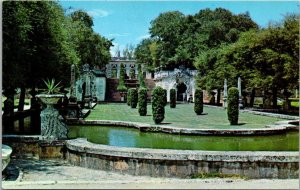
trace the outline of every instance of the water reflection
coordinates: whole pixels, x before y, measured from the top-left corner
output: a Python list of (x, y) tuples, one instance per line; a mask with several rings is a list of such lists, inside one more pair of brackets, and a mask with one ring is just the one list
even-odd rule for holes
[(132, 147), (146, 148), (167, 149), (196, 150), (211, 150), (234, 151), (298, 151), (299, 147), (298, 142), (299, 136), (298, 132), (289, 132), (285, 134), (266, 136), (197, 136), (175, 135), (160, 133), (145, 133), (141, 132), (136, 129), (133, 129), (121, 127), (95, 126), (71, 126), (68, 134), (69, 138), (85, 137), (91, 142), (100, 144), (104, 144), (113, 146)]

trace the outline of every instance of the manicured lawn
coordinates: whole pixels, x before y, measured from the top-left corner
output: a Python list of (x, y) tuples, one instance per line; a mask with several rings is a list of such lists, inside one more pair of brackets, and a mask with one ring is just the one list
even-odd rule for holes
[[(165, 108), (165, 118), (162, 125), (178, 127), (183, 128), (196, 128), (200, 129), (215, 128), (230, 129), (253, 128), (263, 128), (267, 125), (282, 120), (280, 119), (264, 116), (260, 116), (247, 113), (240, 113), (239, 121), (240, 125), (233, 126), (229, 125), (229, 121), (227, 119), (227, 114), (226, 110), (215, 108), (204, 107), (204, 113), (208, 113), (205, 115), (198, 115), (198, 116), (194, 113), (194, 109), (193, 104), (177, 104), (176, 108), (171, 109), (168, 104)], [(129, 107), (125, 104), (115, 104), (112, 103), (108, 104), (100, 104), (95, 107), (90, 114), (85, 120), (110, 120), (125, 121), (140, 122), (155, 125), (152, 119), (152, 113), (150, 104), (147, 105), (148, 109), (147, 116), (139, 116), (138, 109), (133, 109)]]

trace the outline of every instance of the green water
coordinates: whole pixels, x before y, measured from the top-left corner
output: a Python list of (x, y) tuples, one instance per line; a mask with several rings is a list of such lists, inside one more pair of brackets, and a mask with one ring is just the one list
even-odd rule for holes
[(70, 126), (68, 136), (70, 138), (85, 137), (89, 141), (94, 143), (107, 145), (125, 147), (151, 148), (156, 149), (168, 149), (191, 150), (239, 151), (299, 151), (299, 132), (289, 132), (281, 135), (261, 136), (197, 136), (175, 135), (160, 133), (141, 132), (137, 129), (125, 128), (126, 127), (90, 126)]

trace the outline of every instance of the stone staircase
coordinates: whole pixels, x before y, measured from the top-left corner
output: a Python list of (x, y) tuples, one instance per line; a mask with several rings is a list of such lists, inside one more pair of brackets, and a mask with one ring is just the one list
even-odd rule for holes
[(125, 86), (128, 88), (138, 88), (139, 87), (139, 83), (137, 79), (126, 79), (125, 82)]

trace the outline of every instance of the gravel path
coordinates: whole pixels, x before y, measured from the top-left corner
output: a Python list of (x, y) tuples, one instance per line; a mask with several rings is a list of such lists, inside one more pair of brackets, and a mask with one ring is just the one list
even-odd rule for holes
[(295, 179), (281, 180), (270, 180), (266, 179), (254, 180), (247, 180), (230, 178), (222, 179), (218, 178), (204, 179), (188, 179), (166, 178), (157, 178), (145, 176), (134, 176), (126, 174), (122, 174), (89, 169), (75, 166), (72, 166), (64, 161), (58, 160), (17, 160), (13, 159), (8, 167), (6, 178), (2, 182), (2, 187), (5, 189), (299, 189), (299, 180)]

